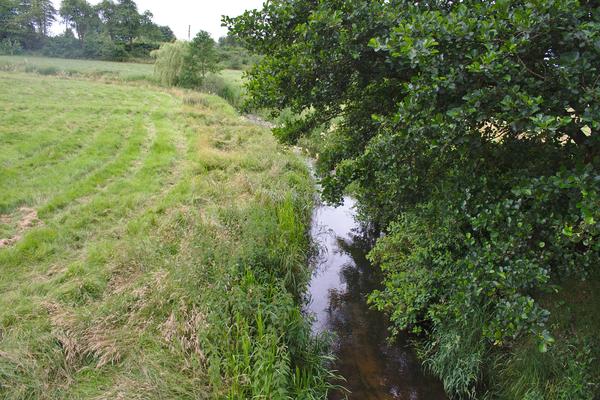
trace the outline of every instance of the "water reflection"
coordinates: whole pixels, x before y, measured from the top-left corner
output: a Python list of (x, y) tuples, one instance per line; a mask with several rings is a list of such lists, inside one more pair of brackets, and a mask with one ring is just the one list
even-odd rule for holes
[(366, 303), (366, 296), (377, 287), (380, 280), (375, 269), (370, 266), (365, 256), (372, 243), (362, 235), (354, 218), (354, 199), (346, 198), (342, 206), (335, 208), (324, 206), (317, 207), (313, 216), (312, 235), (320, 250), (315, 263), (315, 268), (309, 288), (310, 303), (307, 308), (315, 316), (314, 333), (329, 331), (335, 335), (334, 351), (337, 358), (334, 368), (346, 379), (344, 385), (351, 394), (340, 392), (330, 394), (329, 398), (333, 400), (343, 399), (347, 395), (349, 399), (372, 399), (435, 400), (447, 398), (439, 382), (423, 372), (406, 336), (400, 336), (393, 346), (388, 345), (385, 318), (379, 313), (369, 309)]

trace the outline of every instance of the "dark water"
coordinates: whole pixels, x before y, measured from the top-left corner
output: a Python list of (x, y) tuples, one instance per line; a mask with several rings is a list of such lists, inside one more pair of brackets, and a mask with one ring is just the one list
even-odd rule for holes
[(366, 303), (366, 296), (377, 287), (380, 280), (375, 269), (371, 267), (365, 257), (370, 247), (369, 241), (363, 238), (354, 219), (353, 200), (347, 197), (343, 206), (336, 208), (321, 205), (315, 211), (313, 216), (312, 237), (321, 249), (309, 288), (311, 300), (307, 308), (316, 318), (313, 328), (316, 334), (330, 330), (335, 336), (334, 352), (337, 358), (334, 368), (347, 381), (343, 384), (350, 392), (333, 392), (328, 398), (334, 400), (347, 398), (359, 400), (379, 399), (430, 400), (447, 399), (440, 382), (424, 373), (409, 344), (409, 336), (400, 336), (393, 346), (388, 345), (385, 317), (380, 313), (369, 309)]

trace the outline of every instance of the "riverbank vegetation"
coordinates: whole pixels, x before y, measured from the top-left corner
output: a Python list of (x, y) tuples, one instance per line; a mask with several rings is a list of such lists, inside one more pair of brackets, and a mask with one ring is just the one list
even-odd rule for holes
[(264, 56), (248, 75), (249, 106), (294, 114), (275, 133), (283, 142), (294, 143), (309, 136), (318, 153), (318, 170), (326, 199), (337, 204), (348, 190), (358, 199), (363, 220), (385, 233), (369, 256), (384, 272), (384, 288), (371, 294), (370, 303), (389, 315), (393, 332), (409, 329), (422, 335), (421, 354), (425, 365), (441, 378), (450, 396), (511, 399), (594, 399), (599, 395), (600, 325), (596, 312), (600, 303), (600, 69), (600, 9), (590, 0), (466, 2), (358, 1), (310, 2), (299, 1), (269, 1), (262, 10), (225, 20), (234, 34), (251, 50)]
[(133, 399), (264, 398), (323, 398), (327, 377), (319, 341), (311, 337), (310, 327), (300, 312), (298, 297), (309, 277), (306, 266), (309, 243), (306, 233), (313, 201), (313, 184), (303, 161), (275, 142), (269, 131), (246, 121), (220, 97), (189, 91), (14, 72), (0, 72), (0, 170), (0, 397), (4, 399), (123, 398)]
[(162, 44), (160, 48), (151, 54), (155, 58), (154, 71), (155, 79), (161, 84), (168, 87), (181, 87), (199, 90), (205, 92), (214, 93), (225, 99), (236, 108), (240, 109), (243, 102), (241, 79), (241, 74), (233, 79), (229, 73), (229, 79), (217, 74), (223, 67), (219, 60), (222, 55), (215, 43), (208, 33), (201, 30), (191, 42), (180, 41)]

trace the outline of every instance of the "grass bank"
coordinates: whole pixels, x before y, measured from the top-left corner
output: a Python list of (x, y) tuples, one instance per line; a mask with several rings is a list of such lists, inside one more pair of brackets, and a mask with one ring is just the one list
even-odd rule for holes
[(139, 399), (191, 398), (321, 398), (326, 377), (319, 343), (313, 340), (296, 300), (306, 280), (307, 226), (312, 205), (313, 187), (303, 161), (277, 145), (269, 131), (243, 121), (224, 100), (211, 95), (28, 74), (0, 72), (0, 234), (4, 240), (0, 245), (0, 399), (118, 398)]

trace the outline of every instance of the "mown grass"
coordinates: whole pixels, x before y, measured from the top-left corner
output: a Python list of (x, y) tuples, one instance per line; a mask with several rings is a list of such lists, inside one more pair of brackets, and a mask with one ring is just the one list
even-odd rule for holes
[[(36, 73), (44, 75), (76, 76), (90, 78), (100, 78), (130, 82), (137, 81), (144, 81), (152, 83), (156, 83), (154, 76), (154, 65), (145, 63), (116, 62), (93, 60), (67, 59), (33, 56), (14, 56), (0, 55), (0, 70)], [(238, 70), (223, 70), (218, 74), (225, 82), (236, 87), (241, 87), (243, 72)]]
[[(217, 97), (203, 94), (0, 71), (0, 236), (17, 240), (0, 248), (0, 399), (121, 398), (134, 399), (195, 398), (321, 398), (327, 390), (321, 343), (313, 338), (297, 303), (307, 278), (306, 257), (309, 244), (306, 234), (314, 189), (303, 161), (277, 145), (269, 131), (243, 121), (229, 104)], [(38, 216), (24, 225), (24, 210), (33, 210)]]
[(152, 80), (153, 70), (153, 65), (151, 64), (116, 62), (93, 60), (83, 60), (55, 58), (34, 56), (0, 56), (0, 69), (9, 70), (18, 70), (24, 72), (37, 72), (44, 75), (80, 75), (92, 77), (105, 77), (126, 80)]

